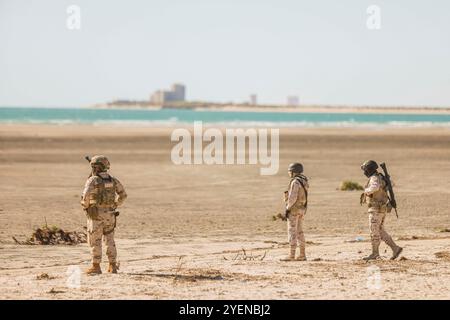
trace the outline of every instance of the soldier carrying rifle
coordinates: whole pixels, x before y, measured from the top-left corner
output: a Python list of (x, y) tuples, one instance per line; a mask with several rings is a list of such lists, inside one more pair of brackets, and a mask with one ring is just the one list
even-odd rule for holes
[(366, 176), (369, 179), (360, 200), (361, 206), (364, 202), (368, 204), (369, 222), (371, 235), (372, 253), (363, 259), (366, 261), (380, 259), (379, 250), (381, 239), (392, 249), (393, 253), (391, 260), (395, 259), (399, 256), (403, 249), (397, 245), (389, 234), (384, 230), (384, 223), (386, 212), (390, 212), (393, 207), (397, 213), (396, 204), (392, 189), (392, 185), (384, 163), (381, 165), (386, 174), (384, 175), (378, 172), (378, 164), (372, 160), (368, 160), (361, 165), (361, 168)]

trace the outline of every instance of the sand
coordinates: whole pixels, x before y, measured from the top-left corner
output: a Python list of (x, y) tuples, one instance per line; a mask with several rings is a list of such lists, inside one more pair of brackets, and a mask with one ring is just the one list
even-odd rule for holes
[[(280, 171), (275, 176), (261, 176), (257, 165), (212, 166), (204, 165), (176, 166), (171, 163), (170, 151), (174, 144), (170, 140), (171, 128), (34, 125), (1, 125), (0, 130), (0, 282), (2, 299), (302, 299), (450, 299), (450, 232), (442, 232), (450, 226), (449, 207), (450, 129), (396, 129), (374, 130), (352, 129), (281, 129), (280, 146)], [(118, 275), (81, 276), (80, 287), (75, 280), (78, 271), (87, 268), (90, 258), (87, 245), (63, 246), (28, 246), (15, 244), (12, 238), (24, 239), (31, 235), (33, 228), (47, 223), (68, 230), (83, 230), (85, 218), (79, 204), (81, 190), (90, 169), (83, 157), (97, 153), (107, 154), (112, 162), (111, 173), (119, 178), (126, 187), (129, 197), (120, 214), (116, 234), (120, 271)], [(400, 219), (388, 214), (386, 228), (405, 250), (400, 261), (389, 261), (390, 252), (384, 243), (381, 248), (383, 260), (365, 264), (361, 259), (370, 250), (367, 210), (359, 205), (359, 192), (345, 192), (336, 190), (344, 179), (365, 183), (359, 167), (362, 161), (369, 158), (387, 162), (395, 183)], [(279, 262), (287, 252), (286, 224), (280, 221), (273, 222), (271, 216), (282, 210), (281, 196), (288, 183), (285, 167), (294, 160), (302, 160), (311, 183), (309, 209), (305, 222), (308, 262)], [(38, 280), (43, 273), (49, 276)]]

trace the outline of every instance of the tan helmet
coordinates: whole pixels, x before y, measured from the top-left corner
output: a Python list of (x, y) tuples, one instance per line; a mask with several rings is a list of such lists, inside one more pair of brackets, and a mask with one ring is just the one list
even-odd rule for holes
[(100, 171), (105, 171), (109, 170), (110, 166), (110, 163), (107, 157), (102, 155), (95, 155), (97, 156), (93, 156), (90, 161), (91, 166), (94, 168), (94, 167), (100, 169)]

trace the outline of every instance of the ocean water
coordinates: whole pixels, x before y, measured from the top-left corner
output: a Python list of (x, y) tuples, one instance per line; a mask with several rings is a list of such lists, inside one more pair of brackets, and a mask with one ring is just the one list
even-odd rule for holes
[(224, 111), (204, 111), (169, 109), (154, 110), (128, 109), (63, 108), (34, 108), (0, 107), (0, 123), (38, 123), (63, 125), (68, 124), (100, 124), (144, 126), (166, 126), (189, 125), (196, 121), (202, 121), (204, 125), (219, 126), (247, 127), (251, 126), (258, 127), (316, 127), (320, 126), (341, 127), (374, 126), (372, 127), (389, 126), (418, 127), (450, 127), (450, 114), (429, 114), (379, 113), (375, 114), (369, 113), (300, 113), (272, 112), (246, 112)]

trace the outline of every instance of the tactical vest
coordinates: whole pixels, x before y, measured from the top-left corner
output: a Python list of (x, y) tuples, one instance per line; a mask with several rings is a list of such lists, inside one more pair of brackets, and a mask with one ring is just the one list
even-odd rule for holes
[(112, 177), (108, 175), (108, 177), (104, 178), (98, 175), (96, 180), (97, 184), (95, 186), (96, 192), (94, 192), (95, 197), (96, 206), (101, 207), (111, 207), (115, 204), (116, 194), (116, 185), (115, 181)]
[[(376, 176), (378, 180), (379, 186), (380, 184), (380, 189), (372, 194), (372, 195), (367, 197), (367, 201), (369, 208), (373, 207), (378, 208), (380, 208), (386, 205), (389, 199), (388, 196), (386, 188), (386, 183), (383, 175), (377, 172)], [(366, 186), (367, 189), (369, 183), (369, 181)]]
[(298, 196), (296, 201), (292, 207), (291, 210), (303, 210), (307, 208), (308, 198), (308, 192), (306, 186), (307, 178), (303, 176), (299, 177), (300, 176), (295, 176), (297, 177), (292, 178), (289, 184), (288, 190), (290, 190), (291, 186), (291, 184), (295, 182), (293, 181), (298, 181), (300, 185), (298, 193)]

